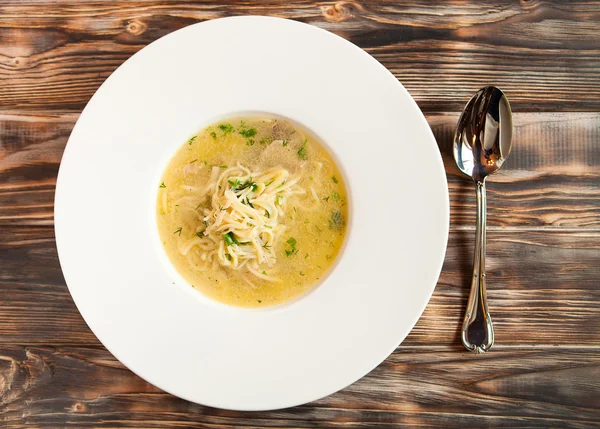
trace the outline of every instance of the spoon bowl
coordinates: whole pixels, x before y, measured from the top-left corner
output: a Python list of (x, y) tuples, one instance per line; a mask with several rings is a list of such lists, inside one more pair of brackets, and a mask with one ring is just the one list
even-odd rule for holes
[(454, 156), (457, 166), (462, 172), (476, 181), (482, 181), (488, 176), (499, 170), (510, 154), (513, 128), (511, 109), (507, 98), (499, 88), (493, 86), (489, 86), (481, 89), (473, 96), (466, 106), (458, 122), (454, 142)]

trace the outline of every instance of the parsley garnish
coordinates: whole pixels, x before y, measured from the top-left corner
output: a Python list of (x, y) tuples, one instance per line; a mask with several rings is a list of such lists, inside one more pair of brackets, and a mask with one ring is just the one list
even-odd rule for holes
[(161, 188), (166, 188), (166, 186), (164, 182), (161, 182), (160, 186), (158, 187)]
[(299, 158), (302, 160), (306, 160), (307, 158), (307, 152), (306, 148), (307, 140), (305, 139), (302, 146), (300, 148), (297, 153)]
[(289, 141), (288, 140), (284, 140), (283, 139), (282, 144), (284, 147), (288, 145), (289, 143)]
[(192, 137), (188, 140), (188, 143), (190, 146), (197, 137), (196, 135)]
[(220, 126), (219, 124), (219, 128), (225, 135), (233, 132), (233, 126), (230, 124), (221, 124)]
[(331, 197), (328, 196), (326, 197), (324, 197), (323, 200), (327, 202), (329, 202), (329, 198)]
[(250, 139), (246, 141), (246, 145), (249, 146), (253, 146), (255, 142), (254, 143), (254, 139)]
[(213, 139), (217, 139), (217, 137), (216, 132), (212, 131), (210, 134), (210, 135)]
[(227, 232), (229, 233), (223, 234), (223, 237), (227, 245), (229, 246), (234, 244), (239, 245), (239, 243), (232, 232)]
[(293, 237), (291, 237), (285, 242), (290, 246), (290, 250), (286, 249), (285, 252), (288, 257), (294, 255), (298, 253), (298, 249), (296, 249), (297, 240)]
[(239, 186), (240, 182), (240, 180), (238, 179), (234, 180), (236, 181), (228, 180), (228, 182), (231, 186), (235, 188), (235, 187)]
[(228, 165), (220, 165), (219, 168), (224, 169), (228, 168)]
[(198, 161), (198, 159), (195, 159), (189, 162), (189, 164), (190, 164), (194, 163)]
[(255, 128), (251, 128), (247, 129), (243, 129), (238, 131), (240, 135), (241, 135), (247, 138), (254, 137), (257, 133), (257, 132)]
[(178, 234), (180, 236), (182, 231), (182, 227), (180, 227), (172, 234)]
[(272, 139), (267, 137), (268, 138), (263, 138), (260, 140), (260, 144), (262, 145), (266, 144), (270, 144), (272, 141)]
[(333, 190), (332, 195), (333, 199), (336, 201), (338, 201), (340, 198), (340, 196), (338, 192), (334, 191)]
[(338, 178), (337, 180), (336, 176), (332, 176), (332, 180), (336, 185), (338, 182)]
[(258, 303), (262, 303), (262, 300), (258, 300), (257, 299)]
[(266, 271), (263, 270), (262, 273), (263, 275), (267, 275)]

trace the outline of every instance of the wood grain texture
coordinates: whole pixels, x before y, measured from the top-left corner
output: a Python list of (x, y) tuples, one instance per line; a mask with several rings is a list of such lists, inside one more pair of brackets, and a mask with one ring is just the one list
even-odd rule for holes
[[(497, 344), (551, 346), (566, 344), (592, 347), (600, 345), (600, 290), (598, 286), (598, 273), (600, 269), (600, 231), (566, 231), (519, 232), (499, 230), (489, 232), (488, 249), (488, 289), (490, 310), (495, 322)], [(0, 343), (47, 344), (50, 338), (52, 344), (99, 344), (79, 314), (70, 297), (60, 270), (52, 229), (46, 227), (12, 226), (4, 229), (3, 239), (0, 243), (0, 260), (4, 261), (0, 269)], [(403, 344), (410, 346), (451, 345), (460, 343), (459, 330), (470, 284), (473, 230), (458, 230), (451, 233), (445, 263), (435, 292), (423, 315)]]
[(565, 428), (599, 428), (600, 386), (592, 381), (600, 376), (600, 350), (558, 349), (550, 351), (530, 350), (498, 350), (484, 356), (462, 353), (450, 348), (422, 349), (402, 346), (369, 375), (343, 391), (313, 403), (285, 410), (251, 413), (220, 410), (189, 403), (162, 392), (129, 372), (104, 349), (89, 347), (35, 347), (7, 346), (0, 353), (0, 418), (5, 429), (17, 429), (43, 426), (77, 428), (180, 428), (222, 428), (245, 427), (327, 428), (360, 427), (368, 428), (413, 427), (464, 428), (501, 427), (546, 428), (550, 426)]
[[(515, 113), (515, 144), (511, 156), (501, 171), (489, 179), (488, 224), (492, 227), (539, 227), (544, 226), (600, 228), (600, 113)], [(0, 225), (52, 225), (54, 190), (55, 181), (62, 153), (78, 115), (70, 113), (47, 115), (42, 113), (0, 114)], [(430, 114), (427, 118), (435, 134), (448, 174), (450, 192), (452, 228), (473, 227), (475, 222), (475, 193), (472, 183), (459, 173), (452, 158), (451, 145), (458, 114)]]
[(527, 1), (494, 1), (437, 3), (402, 0), (257, 2), (195, 2), (179, 3), (159, 1), (67, 2), (5, 1), (0, 5), (0, 108), (81, 109), (106, 77), (135, 52), (165, 34), (194, 23), (225, 16), (252, 14), (286, 17), (312, 24), (336, 33), (369, 51), (398, 77), (425, 111), (460, 111), (469, 97), (480, 87), (493, 82), (506, 91), (516, 111), (600, 111), (600, 34), (597, 30), (600, 14), (597, 2)]
[[(362, 428), (418, 427), (439, 428), (600, 428), (600, 30), (600, 2), (555, 0), (416, 2), (407, 0), (307, 1), (97, 1), (4, 0), (0, 2), (0, 427), (8, 429), (39, 428)], [(57, 172), (64, 147), (83, 106), (108, 75), (134, 53), (165, 34), (194, 23), (220, 17), (250, 14), (270, 15), (291, 18), (327, 29), (362, 47), (377, 58), (406, 86), (427, 116), (439, 146), (448, 177), (451, 206), (451, 231), (446, 258), (436, 290), (421, 319), (401, 346), (367, 377), (329, 397), (300, 407), (263, 413), (247, 413), (218, 410), (189, 403), (163, 392), (135, 376), (106, 351), (86, 325), (70, 297), (58, 262), (53, 227), (53, 203)], [(458, 113), (477, 88), (492, 83), (504, 88), (515, 112), (514, 150), (502, 170), (488, 181), (488, 296), (496, 333), (495, 349), (485, 355), (466, 354), (458, 338), (471, 275), (475, 206), (473, 185), (455, 169), (450, 147)]]

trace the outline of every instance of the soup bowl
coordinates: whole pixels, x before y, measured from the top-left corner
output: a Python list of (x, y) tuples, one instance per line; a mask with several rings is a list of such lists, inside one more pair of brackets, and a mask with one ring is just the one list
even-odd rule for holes
[[(347, 386), (373, 369), (400, 344), (420, 317), (433, 291), (443, 263), (448, 233), (449, 211), (447, 183), (441, 157), (429, 126), (412, 97), (389, 71), (358, 47), (326, 31), (294, 21), (263, 17), (234, 17), (192, 25), (155, 41), (122, 64), (94, 94), (75, 126), (64, 153), (58, 177), (55, 204), (56, 239), (62, 269), (72, 297), (91, 330), (122, 363), (145, 380), (166, 391), (190, 401), (225, 409), (256, 410), (283, 408), (315, 400)], [(245, 310), (216, 303), (186, 285), (169, 263), (157, 239), (155, 211), (157, 184), (167, 161), (188, 137), (206, 125), (239, 113), (267, 113), (288, 118), (307, 128), (325, 144), (345, 176), (352, 211), (344, 248), (333, 269), (317, 288), (289, 304), (262, 310)], [(419, 174), (426, 165), (428, 175)]]

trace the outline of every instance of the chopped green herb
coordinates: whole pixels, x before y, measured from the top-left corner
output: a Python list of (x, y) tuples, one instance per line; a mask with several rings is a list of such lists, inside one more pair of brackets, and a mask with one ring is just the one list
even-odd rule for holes
[(269, 211), (267, 210), (265, 210), (265, 215), (268, 219), (269, 218), (271, 217)]
[(338, 178), (337, 180), (336, 176), (332, 176), (332, 180), (336, 185), (338, 182)]
[(267, 137), (266, 138), (262, 138), (259, 142), (261, 145), (268, 144), (272, 143), (272, 139)]
[(268, 242), (262, 245), (262, 247), (266, 249), (268, 249), (272, 247), (268, 245)]
[(192, 164), (198, 161), (198, 159), (195, 159), (191, 161), (190, 160), (189, 164)]
[(228, 168), (228, 165), (220, 165), (219, 168), (224, 169)]
[(333, 230), (337, 230), (337, 231), (341, 230), (344, 224), (344, 220), (342, 215), (340, 211), (333, 211), (332, 214), (331, 218), (329, 222), (329, 228)]
[(315, 179), (311, 176), (309, 176), (309, 179), (312, 181)]
[(306, 160), (307, 158), (307, 150), (306, 148), (307, 140), (305, 139), (302, 146), (299, 148), (297, 153), (299, 158), (302, 160)]
[(332, 256), (333, 255), (326, 255), (326, 260), (331, 260)]
[(188, 143), (190, 146), (197, 137), (196, 135), (192, 137), (188, 140)]
[(262, 300), (258, 300), (257, 299), (258, 303), (262, 303)]
[(307, 220), (304, 221), (304, 224), (307, 224), (311, 222), (307, 219)]
[(263, 275), (267, 275), (266, 271), (263, 270), (262, 273)]
[(240, 185), (240, 180), (238, 179), (234, 180), (236, 181), (228, 180), (228, 182), (231, 186), (235, 188), (236, 187)]
[(230, 124), (222, 124), (218, 126), (220, 127), (219, 128), (225, 135), (228, 134), (232, 133), (234, 130), (233, 126)]
[(307, 254), (309, 253), (305, 254), (304, 258), (306, 258), (304, 259), (308, 258), (309, 254)]
[(283, 197), (279, 195), (276, 198), (276, 203), (281, 206), (282, 206), (283, 202)]
[(180, 227), (172, 234), (178, 234), (180, 236), (182, 231), (182, 227)]
[(251, 179), (243, 183), (238, 184), (237, 186), (234, 190), (238, 191), (243, 190), (249, 187), (252, 187), (253, 190), (259, 186), (257, 185), (256, 185)]
[(166, 188), (166, 186), (164, 182), (161, 182), (160, 186), (158, 187), (161, 188)]
[(296, 249), (297, 240), (293, 237), (291, 237), (285, 242), (290, 246), (290, 250), (286, 249), (285, 252), (288, 257), (297, 253), (298, 253), (298, 249)]
[(288, 145), (289, 143), (289, 141), (288, 140), (284, 140), (283, 139), (282, 144), (284, 147)]
[(297, 210), (295, 206), (293, 208), (294, 212), (298, 213), (297, 212)]
[(300, 276), (304, 276), (305, 274), (304, 275), (303, 271), (301, 271), (299, 272)]
[(242, 200), (242, 204), (248, 205), (249, 206), (253, 208), (255, 207), (253, 205), (249, 200), (247, 196), (245, 200)]
[(272, 181), (271, 181), (266, 184), (265, 183), (265, 187), (267, 187), (271, 185), (274, 181), (273, 179)]
[(199, 210), (197, 209), (200, 208), (202, 204), (201, 202), (195, 209), (195, 210)]
[(254, 139), (250, 139), (246, 141), (246, 145), (249, 146), (253, 146), (255, 143)]
[(340, 198), (340, 196), (338, 192), (334, 191), (333, 190), (332, 195), (333, 199), (336, 201), (338, 201)]
[(223, 235), (226, 245), (228, 245), (229, 246), (234, 244), (239, 245), (239, 243), (232, 232), (227, 232), (229, 233), (223, 234)]
[(331, 197), (328, 196), (326, 197), (324, 197), (323, 200), (327, 202), (329, 202), (329, 198)]
[(254, 192), (258, 189), (258, 185), (255, 183), (252, 183), (251, 185), (253, 193)]
[(203, 236), (203, 233), (201, 232), (196, 232), (196, 235), (200, 238), (204, 237)]
[(217, 139), (217, 135), (216, 132), (212, 131), (210, 134), (210, 135), (213, 139)]
[(250, 128), (248, 129), (242, 129), (238, 131), (239, 134), (247, 138), (254, 137), (257, 133), (256, 129), (254, 128)]
[(207, 226), (208, 228), (208, 222), (205, 220), (203, 220), (202, 222), (206, 228)]

